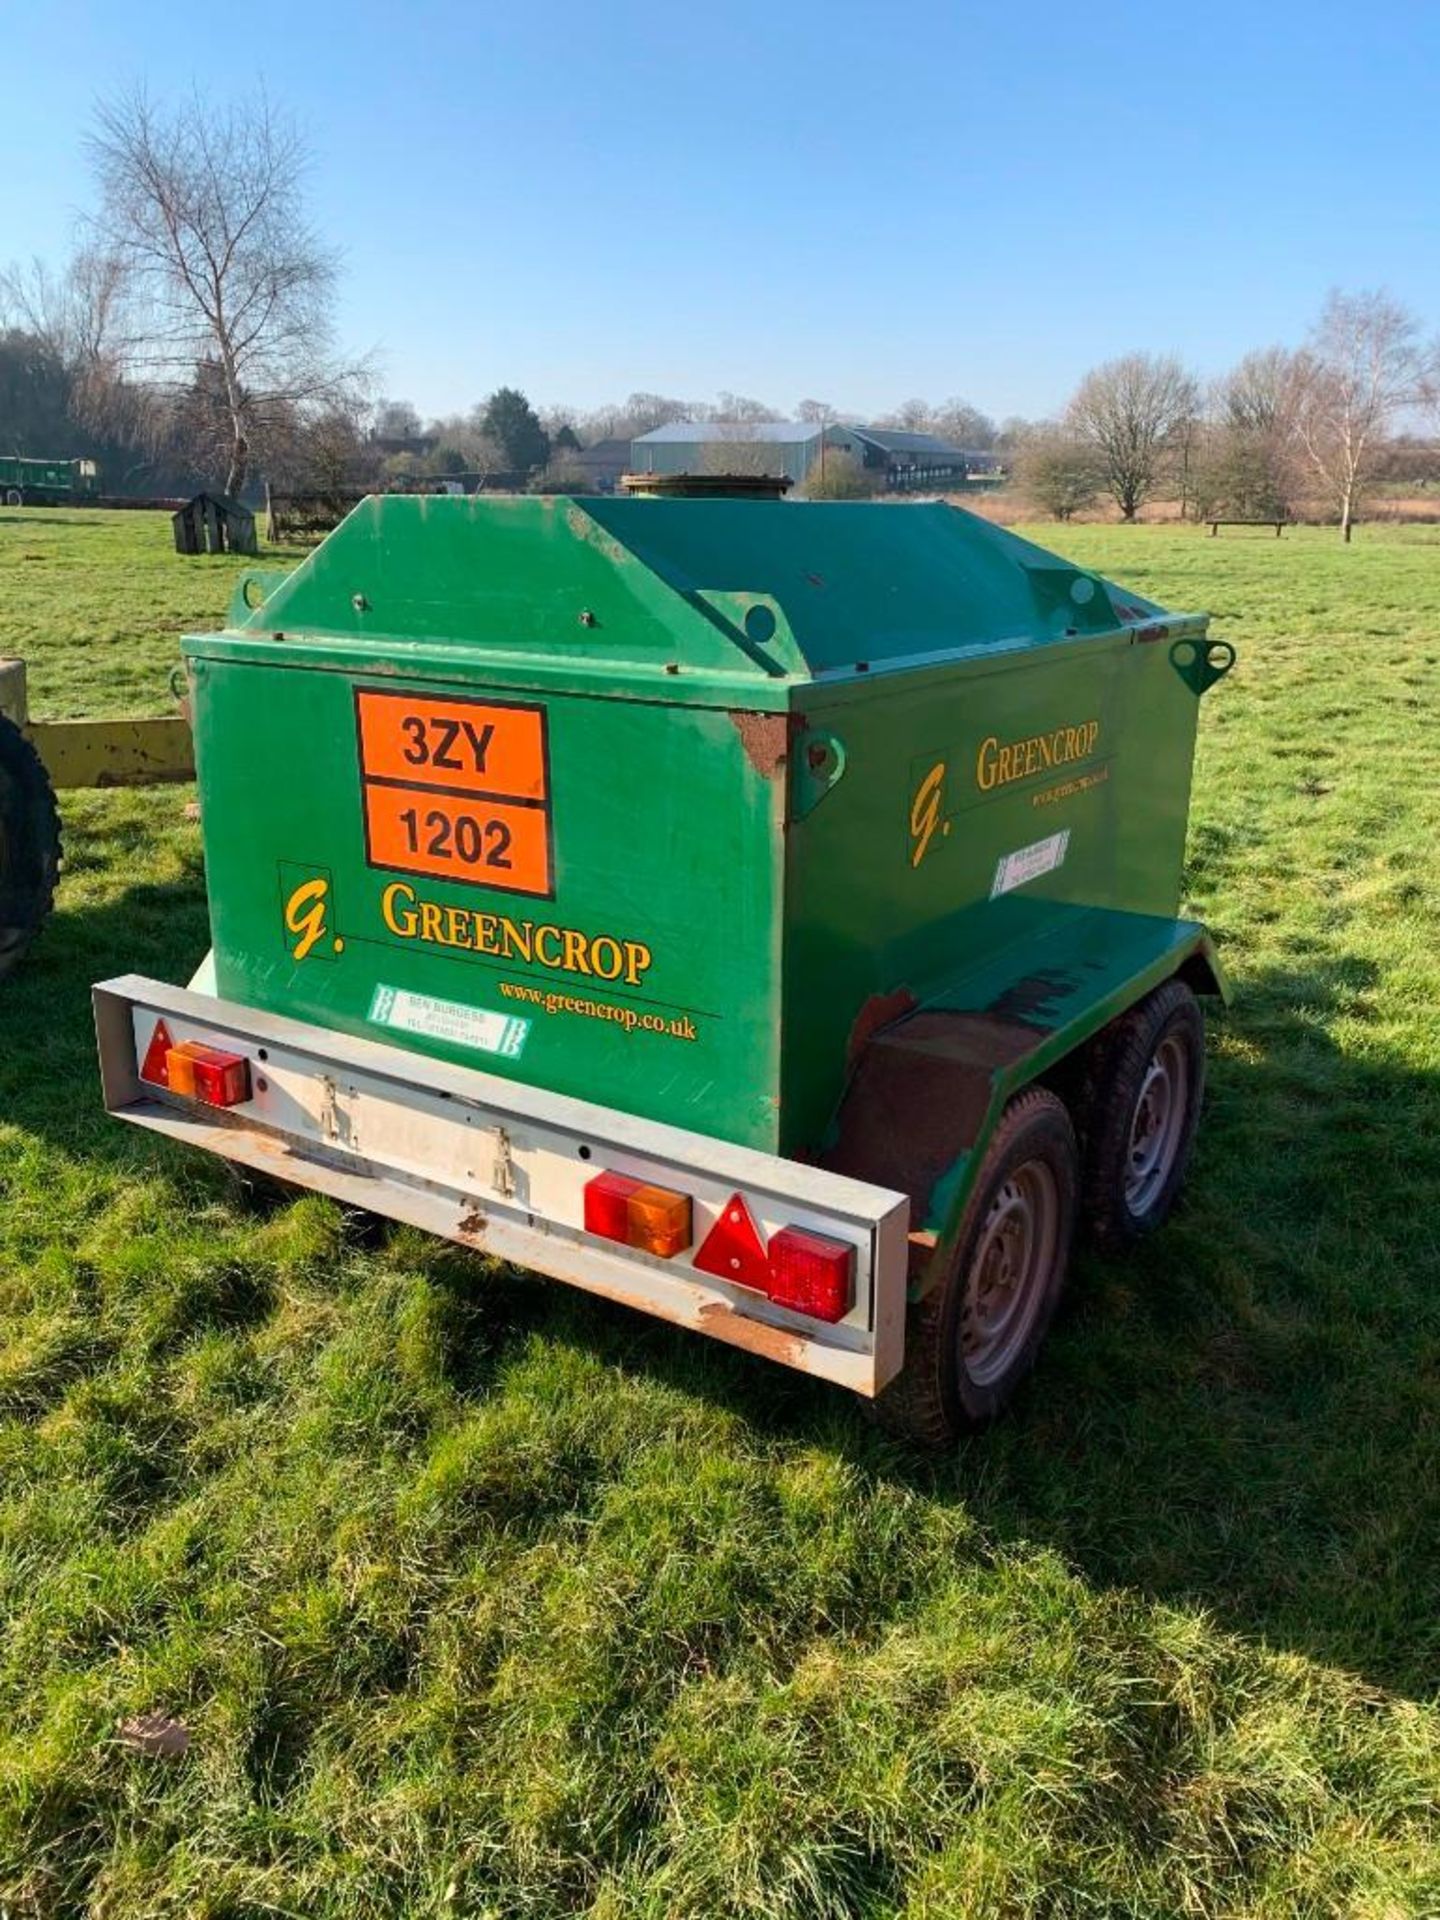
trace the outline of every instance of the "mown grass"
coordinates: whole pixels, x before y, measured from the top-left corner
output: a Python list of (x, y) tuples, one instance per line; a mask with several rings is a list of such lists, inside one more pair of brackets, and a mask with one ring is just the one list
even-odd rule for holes
[[(175, 793), (73, 797), (60, 913), (0, 1003), (0, 1907), (13, 1916), (646, 1916), (1352, 1916), (1373, 1920), (1440, 1913), (1440, 789), (1436, 783), (1440, 540), (1429, 532), (1211, 540), (1188, 530), (1084, 528), (1038, 535), (1174, 606), (1211, 605), (1242, 662), (1205, 705), (1187, 887), (1222, 938), (1237, 1000), (1213, 1026), (1211, 1098), (1188, 1206), (1162, 1238), (1125, 1266), (1085, 1260), (1041, 1371), (1006, 1425), (937, 1462), (891, 1447), (831, 1391), (404, 1232), (367, 1249), (329, 1205), (305, 1198), (260, 1221), (235, 1212), (218, 1171), (99, 1118), (86, 995), (92, 978), (129, 966), (181, 978), (206, 944), (200, 842)], [(229, 566), (163, 554), (163, 526), (0, 515), (0, 606), (23, 580), (38, 711), (92, 698), (83, 609), (124, 596), (147, 686), (173, 656), (172, 625), (219, 615)], [(116, 1729), (151, 1708), (179, 1717), (192, 1735), (183, 1759), (130, 1752)], [(20, 554), (43, 536), (54, 557), (43, 594)]]
[(169, 516), (161, 513), (32, 508), (0, 511), (0, 652), (27, 659), (32, 712), (46, 719), (117, 713), (151, 715), (174, 709), (171, 677), (179, 663), (178, 634), (221, 625), (234, 579), (248, 567), (287, 565), (294, 551), (268, 550), (259, 561), (241, 556), (182, 556), (175, 553)]

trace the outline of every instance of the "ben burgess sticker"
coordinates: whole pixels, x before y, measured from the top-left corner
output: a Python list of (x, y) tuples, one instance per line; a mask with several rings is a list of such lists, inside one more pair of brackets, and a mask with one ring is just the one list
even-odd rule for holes
[(1062, 866), (1068, 849), (1070, 830), (1066, 829), (1001, 857), (996, 868), (990, 896), (994, 899)]
[(374, 989), (368, 1017), (371, 1023), (508, 1058), (520, 1057), (532, 1024), (528, 1020), (470, 1006), (450, 1000), (381, 984)]

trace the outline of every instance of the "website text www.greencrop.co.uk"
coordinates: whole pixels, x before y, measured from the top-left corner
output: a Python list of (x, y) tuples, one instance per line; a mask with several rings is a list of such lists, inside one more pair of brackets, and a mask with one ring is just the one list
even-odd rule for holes
[(611, 1002), (582, 997), (516, 982), (501, 981), (498, 988), (503, 997), (541, 1008), (548, 1015), (571, 1014), (610, 1022), (620, 1026), (628, 1033), (641, 1032), (661, 1034), (684, 1040), (694, 1041), (699, 1037), (694, 1023), (688, 1015), (671, 1016), (640, 1012), (633, 1008)]

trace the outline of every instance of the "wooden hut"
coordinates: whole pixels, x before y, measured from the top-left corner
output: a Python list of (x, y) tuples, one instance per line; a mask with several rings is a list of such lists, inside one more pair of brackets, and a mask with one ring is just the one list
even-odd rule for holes
[(254, 512), (237, 500), (218, 492), (200, 492), (172, 515), (176, 552), (188, 554), (231, 552), (254, 555), (259, 551)]

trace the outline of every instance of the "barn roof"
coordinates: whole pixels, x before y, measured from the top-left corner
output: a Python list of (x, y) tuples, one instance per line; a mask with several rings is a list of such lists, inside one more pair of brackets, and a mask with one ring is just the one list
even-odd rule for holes
[(857, 437), (865, 440), (889, 453), (921, 454), (945, 461), (964, 460), (970, 457), (965, 451), (933, 434), (922, 432), (863, 426), (849, 426), (846, 430)]
[(824, 429), (817, 423), (782, 421), (736, 422), (704, 422), (678, 421), (663, 425), (636, 437), (635, 444), (736, 442), (747, 443), (799, 444), (818, 437)]

